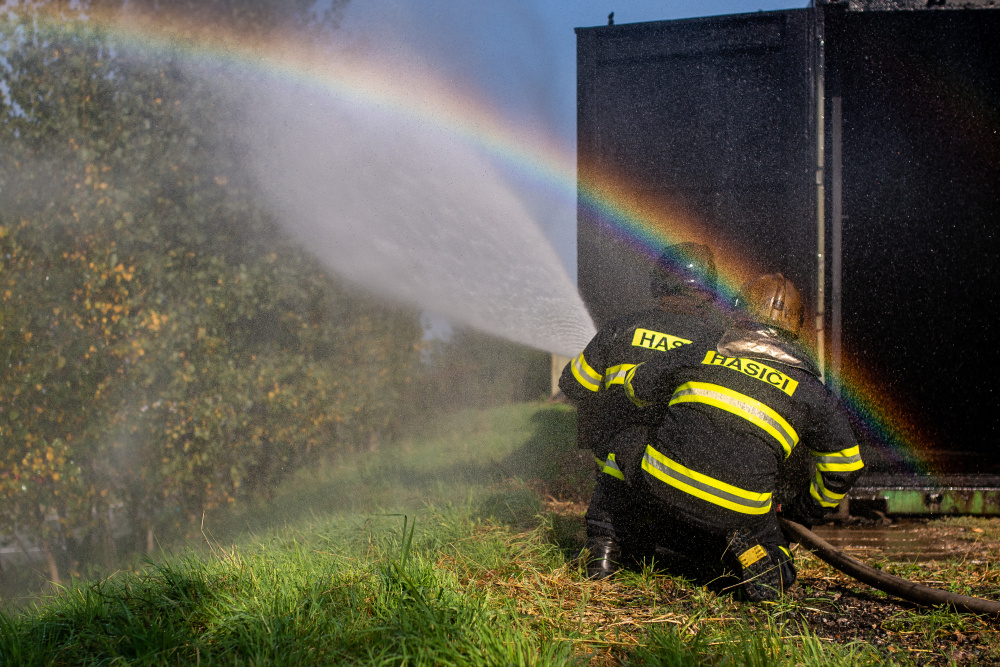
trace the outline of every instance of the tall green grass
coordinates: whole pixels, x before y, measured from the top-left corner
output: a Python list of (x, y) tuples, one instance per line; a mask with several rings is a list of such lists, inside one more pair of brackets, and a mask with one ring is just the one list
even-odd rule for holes
[(566, 406), (529, 403), (484, 410), (466, 410), (442, 416), (393, 445), (373, 451), (328, 461), (319, 467), (300, 471), (292, 480), (278, 489), (267, 503), (237, 513), (223, 512), (206, 519), (212, 533), (217, 537), (231, 538), (248, 532), (260, 531), (312, 516), (366, 513), (384, 510), (415, 511), (428, 504), (466, 504), (484, 494), (492, 494), (495, 486), (509, 480), (547, 480), (563, 491), (570, 487), (577, 493), (590, 483), (591, 459), (575, 448), (575, 412)]
[[(620, 642), (579, 622), (580, 615), (566, 612), (567, 601), (581, 613), (586, 605), (559, 595), (560, 581), (552, 580), (527, 599), (502, 594), (509, 586), (536, 585), (566, 566), (562, 554), (545, 540), (545, 526), (519, 533), (501, 524), (470, 518), (467, 512), (454, 509), (421, 513), (415, 524), (409, 516), (382, 516), (308, 523), (248, 546), (219, 549), (211, 559), (182, 558), (150, 567), (148, 571), (76, 588), (40, 610), (15, 619), (3, 619), (0, 653), (10, 665), (170, 664), (245, 665), (358, 664), (383, 665), (547, 665), (582, 664)], [(800, 630), (792, 637), (771, 623), (761, 632), (742, 620), (726, 625), (703, 622), (707, 615), (694, 613), (684, 623), (650, 631), (639, 648), (618, 656), (630, 664), (671, 665), (864, 664), (878, 655), (859, 646), (830, 646)], [(631, 581), (632, 594), (651, 582)], [(505, 583), (495, 588), (483, 583), (489, 580)], [(556, 576), (580, 577), (574, 570)]]
[[(80, 582), (32, 609), (0, 616), (0, 665), (291, 665), (314, 664), (419, 665), (861, 665), (908, 661), (849, 638), (820, 637), (803, 619), (816, 600), (801, 597), (755, 607), (680, 579), (651, 571), (622, 573), (610, 582), (587, 582), (574, 555), (583, 542), (581, 508), (557, 514), (554, 499), (586, 498), (591, 468), (585, 455), (574, 448), (574, 413), (564, 406), (536, 404), (460, 413), (392, 447), (301, 473), (266, 505), (231, 516), (208, 516), (194, 546), (138, 570), (95, 582)], [(907, 612), (890, 619), (897, 633), (917, 633), (921, 626), (968, 632), (974, 623), (940, 611)], [(922, 650), (948, 665), (936, 631), (923, 638)]]
[[(503, 531), (484, 533), (485, 538), (473, 539), (477, 524), (455, 512), (431, 514), (428, 523), (395, 516), (313, 523), (247, 547), (218, 549), (213, 559), (180, 559), (152, 567), (148, 571), (78, 588), (41, 610), (17, 619), (4, 619), (0, 651), (9, 664), (39, 665), (62, 664), (238, 664), (287, 665), (316, 664), (560, 664), (570, 659), (573, 647), (533, 628), (515, 612), (512, 603), (460, 582), (454, 573), (437, 565), (440, 554), (475, 559), (488, 566), (501, 561)], [(537, 564), (553, 559), (540, 542), (534, 555)]]

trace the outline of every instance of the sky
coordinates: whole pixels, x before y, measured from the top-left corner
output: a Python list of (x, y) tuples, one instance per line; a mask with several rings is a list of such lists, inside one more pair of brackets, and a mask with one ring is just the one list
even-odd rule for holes
[[(389, 51), (393, 56), (418, 60), (454, 85), (488, 101), (513, 122), (540, 129), (558, 142), (569, 155), (575, 155), (576, 117), (576, 27), (605, 26), (612, 11), (616, 25), (622, 24), (806, 7), (807, 0), (713, 0), (681, 2), (666, 0), (515, 0), (480, 2), (465, 0), (352, 0), (346, 10), (342, 27), (348, 39), (372, 49)], [(573, 281), (576, 276), (576, 204), (524, 186), (522, 195)]]

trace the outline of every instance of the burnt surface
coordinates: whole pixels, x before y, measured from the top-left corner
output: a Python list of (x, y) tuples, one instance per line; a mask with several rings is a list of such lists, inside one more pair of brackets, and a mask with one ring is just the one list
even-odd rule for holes
[(996, 0), (820, 0), (820, 4), (847, 6), (850, 11), (928, 11), (939, 11), (990, 8), (996, 7)]

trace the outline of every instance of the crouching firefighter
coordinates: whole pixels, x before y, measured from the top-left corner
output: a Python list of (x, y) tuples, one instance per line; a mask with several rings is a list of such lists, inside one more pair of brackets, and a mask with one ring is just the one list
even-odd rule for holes
[(655, 358), (628, 371), (623, 390), (640, 407), (662, 406), (657, 427), (651, 431), (637, 463), (644, 502), (625, 505), (614, 529), (623, 546), (689, 572), (733, 574), (750, 601), (773, 599), (794, 582), (796, 575), (788, 540), (780, 529), (773, 495), (781, 465), (801, 442), (811, 452), (815, 471), (782, 509), (782, 515), (811, 526), (842, 501), (864, 466), (847, 415), (835, 396), (820, 382), (818, 368), (796, 340), (802, 325), (802, 301), (794, 285), (780, 274), (770, 274), (746, 283), (736, 301), (738, 322), (714, 344), (686, 346), (673, 355)]
[(638, 407), (623, 391), (625, 375), (641, 363), (677, 355), (679, 350), (714, 345), (731, 322), (716, 298), (716, 269), (710, 247), (696, 243), (683, 243), (666, 248), (654, 264), (651, 276), (651, 290), (656, 306), (614, 319), (603, 326), (583, 351), (566, 366), (558, 383), (563, 392), (578, 408), (578, 446), (593, 451), (599, 470), (593, 496), (586, 516), (588, 561), (588, 576), (601, 579), (617, 570), (621, 561), (620, 541), (614, 529), (622, 511), (630, 510), (638, 464), (630, 471), (620, 467), (621, 455), (637, 462), (648, 439), (648, 425), (660, 423), (655, 413), (664, 413), (666, 406), (653, 403), (648, 409)]

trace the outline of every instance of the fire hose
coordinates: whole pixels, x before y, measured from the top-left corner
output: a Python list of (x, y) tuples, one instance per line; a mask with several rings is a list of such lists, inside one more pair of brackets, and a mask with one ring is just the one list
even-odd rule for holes
[(916, 604), (928, 606), (949, 605), (959, 612), (1000, 615), (1000, 602), (952, 593), (910, 581), (873, 568), (837, 549), (801, 524), (785, 519), (781, 519), (782, 526), (787, 536), (809, 550), (822, 560), (838, 570), (874, 588)]

